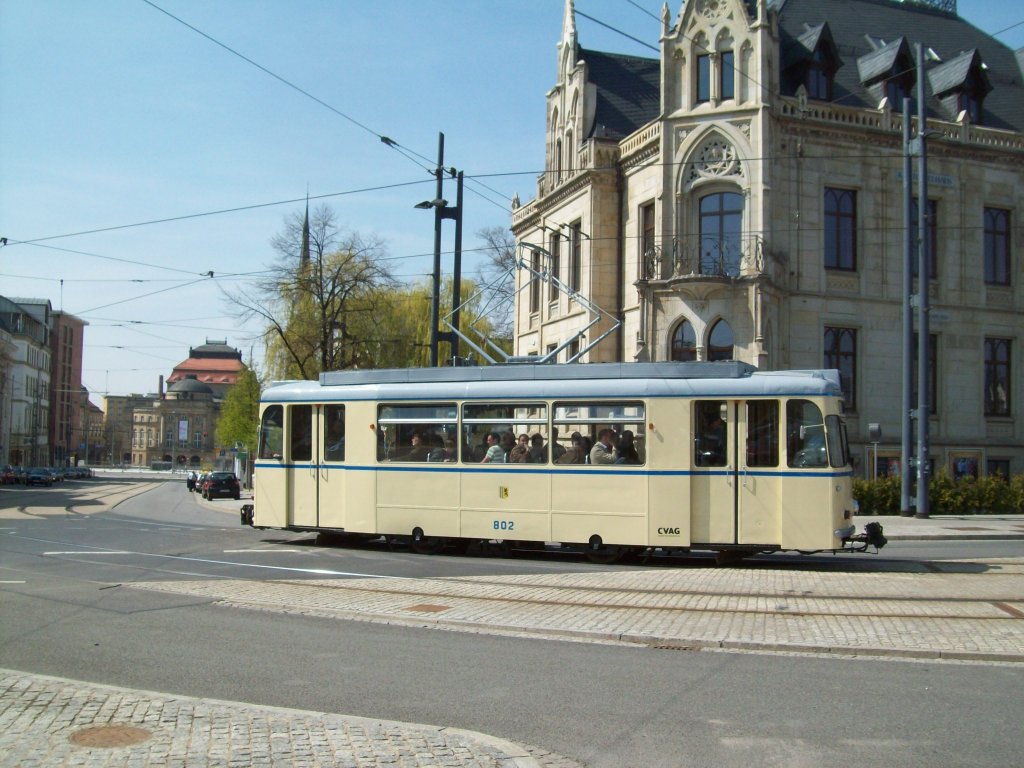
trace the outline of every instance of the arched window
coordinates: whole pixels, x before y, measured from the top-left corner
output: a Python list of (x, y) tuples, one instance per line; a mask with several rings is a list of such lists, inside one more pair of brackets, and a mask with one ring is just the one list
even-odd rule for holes
[(719, 192), (704, 196), (699, 202), (700, 228), (700, 266), (702, 274), (735, 277), (739, 275), (741, 256), (741, 238), (743, 218), (743, 195), (733, 192)]
[(671, 360), (684, 362), (697, 360), (697, 351), (696, 336), (692, 324), (684, 319), (676, 328), (672, 338), (671, 355)]
[(727, 360), (734, 360), (734, 337), (731, 327), (727, 321), (719, 320), (713, 327), (708, 341), (706, 358), (708, 361)]

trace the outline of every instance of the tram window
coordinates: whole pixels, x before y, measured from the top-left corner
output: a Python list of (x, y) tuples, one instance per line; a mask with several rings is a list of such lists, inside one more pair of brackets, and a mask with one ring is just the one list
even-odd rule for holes
[(723, 417), (726, 409), (726, 401), (713, 400), (715, 401), (695, 401), (694, 406), (694, 465), (704, 467), (726, 466), (728, 457), (728, 431)]
[(324, 409), (324, 421), (325, 425), (324, 436), (323, 455), (327, 461), (343, 461), (345, 457), (345, 407), (341, 405), (326, 405)]
[(397, 462), (454, 462), (457, 458), (457, 406), (453, 404), (432, 404), (428, 405), (381, 405), (378, 412), (378, 460)]
[(779, 463), (779, 402), (772, 400), (747, 402), (747, 466), (756, 467), (776, 467)]
[[(606, 428), (613, 430), (616, 462), (613, 466), (645, 464), (646, 452), (645, 430), (646, 426), (645, 409), (643, 402), (628, 401), (570, 402), (555, 403), (553, 407), (552, 449), (554, 464), (589, 464), (590, 453), (599, 434)], [(627, 448), (628, 443), (632, 443), (632, 451)]]
[[(521, 402), (517, 403), (476, 403), (463, 405), (462, 461), (466, 463), (483, 463), (490, 448), (487, 435), (497, 433), (499, 450), (492, 452), (491, 463), (547, 463), (550, 454), (547, 423), (547, 404), (542, 402)], [(526, 440), (521, 439), (525, 434)]]
[(787, 462), (789, 467), (827, 467), (829, 462), (825, 442), (825, 424), (820, 408), (810, 400), (794, 399), (787, 402)]
[(290, 407), (290, 438), (289, 442), (290, 450), (289, 461), (293, 462), (300, 461), (310, 461), (312, 457), (312, 405), (295, 405)]
[(260, 428), (258, 458), (263, 459), (280, 459), (282, 450), (283, 422), (283, 407), (279, 405), (271, 405), (266, 408), (263, 415)]
[(831, 466), (838, 468), (847, 467), (850, 463), (850, 459), (847, 434), (845, 424), (837, 415), (831, 415), (825, 418), (826, 430), (826, 438)]

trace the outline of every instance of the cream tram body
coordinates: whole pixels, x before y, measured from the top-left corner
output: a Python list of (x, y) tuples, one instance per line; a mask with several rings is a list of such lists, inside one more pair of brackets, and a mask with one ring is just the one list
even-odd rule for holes
[[(841, 549), (853, 532), (852, 470), (849, 460), (837, 371), (759, 372), (743, 363), (634, 363), (360, 371), (323, 374), (318, 382), (286, 382), (270, 386), (262, 396), (260, 438), (254, 485), (254, 504), (247, 521), (256, 527), (407, 537), (416, 544), (461, 540), (553, 542), (586, 546), (595, 551), (635, 548), (700, 549), (748, 551)], [(605, 428), (632, 433), (637, 459), (617, 464), (565, 463), (573, 432), (594, 441)], [(526, 462), (482, 461), (485, 434), (526, 434), (536, 450)]]

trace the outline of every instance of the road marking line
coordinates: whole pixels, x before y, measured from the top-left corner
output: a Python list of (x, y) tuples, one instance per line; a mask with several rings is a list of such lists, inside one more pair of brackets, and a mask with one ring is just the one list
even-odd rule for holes
[(305, 550), (293, 549), (230, 549), (228, 550), (223, 550), (223, 553), (267, 553), (286, 552), (295, 553), (302, 552)]

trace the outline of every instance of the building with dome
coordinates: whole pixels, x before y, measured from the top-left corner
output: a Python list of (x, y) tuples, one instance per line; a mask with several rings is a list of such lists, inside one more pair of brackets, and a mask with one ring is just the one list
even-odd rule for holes
[(167, 383), (170, 387), (179, 382), (191, 378), (209, 386), (215, 397), (221, 400), (229, 387), (236, 382), (239, 374), (245, 368), (240, 351), (229, 346), (226, 340), (213, 340), (207, 339), (205, 344), (190, 349), (188, 358), (175, 366), (167, 379)]
[[(840, 371), (855, 465), (862, 477), (899, 470), (907, 457), (901, 456), (903, 300), (923, 287), (930, 298), (927, 395), (929, 428), (929, 465), (960, 475), (1024, 473), (1024, 377), (1019, 373), (1024, 345), (1024, 229), (1024, 51), (1014, 51), (957, 16), (955, 0), (692, 0), (665, 8), (650, 37), (655, 54), (644, 58), (586, 49), (577, 32), (574, 3), (566, 0), (552, 82), (538, 97), (546, 106), (545, 164), (533, 200), (512, 207), (512, 230), (532, 271), (520, 268), (515, 313), (514, 354), (552, 360), (585, 362), (735, 359), (765, 370), (824, 367)], [(927, 121), (927, 202), (919, 206), (918, 162), (906, 175), (903, 157), (922, 145), (904, 141), (903, 99), (909, 98), (916, 126), (918, 81), (924, 86)], [(921, 233), (926, 260), (909, 262), (904, 247)], [(605, 311), (597, 318), (578, 296)], [(904, 178), (913, 186), (904, 212)], [(913, 278), (904, 279), (904, 266), (913, 263)]]

